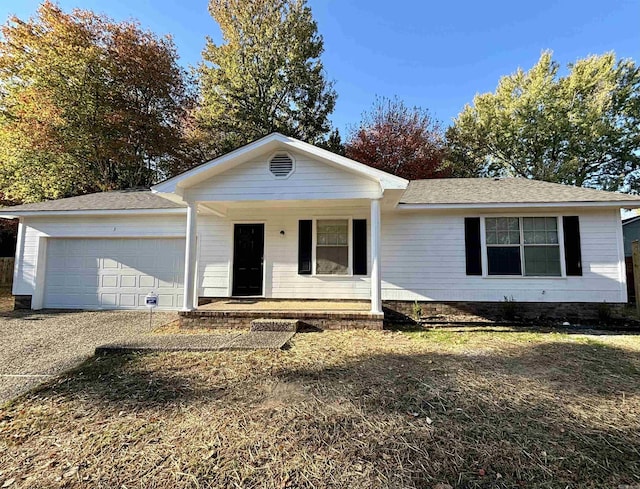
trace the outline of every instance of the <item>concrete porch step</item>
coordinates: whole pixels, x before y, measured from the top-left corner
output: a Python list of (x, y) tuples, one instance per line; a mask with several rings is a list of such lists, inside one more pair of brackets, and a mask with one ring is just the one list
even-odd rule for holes
[(251, 321), (250, 331), (267, 331), (290, 332), (296, 332), (301, 322), (297, 319), (271, 318), (259, 318)]

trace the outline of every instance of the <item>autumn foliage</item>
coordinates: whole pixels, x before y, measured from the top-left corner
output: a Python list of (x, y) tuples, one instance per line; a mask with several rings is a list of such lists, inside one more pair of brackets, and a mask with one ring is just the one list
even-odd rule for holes
[(416, 179), (439, 178), (448, 176), (448, 170), (443, 166), (444, 152), (444, 139), (442, 130), (438, 122), (433, 119), (427, 111), (416, 107), (410, 108), (398, 99), (387, 99), (381, 98), (376, 101), (372, 110), (364, 115), (362, 122), (352, 133), (346, 145), (346, 156), (357, 161), (410, 180)]
[(26, 202), (67, 196), (94, 191), (146, 186), (181, 165), (186, 113), (193, 99), (187, 75), (177, 62), (178, 55), (170, 37), (159, 37), (143, 29), (136, 22), (117, 22), (87, 10), (77, 10), (67, 13), (47, 0), (39, 8), (36, 16), (25, 21), (12, 16), (1, 28), (0, 48), (0, 187), (6, 199)]

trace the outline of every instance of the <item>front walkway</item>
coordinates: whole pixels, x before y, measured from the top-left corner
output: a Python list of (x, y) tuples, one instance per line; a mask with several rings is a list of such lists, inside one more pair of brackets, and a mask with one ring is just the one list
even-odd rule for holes
[(148, 335), (133, 339), (100, 346), (96, 350), (96, 354), (115, 354), (133, 352), (141, 353), (159, 351), (169, 352), (176, 351), (193, 351), (197, 352), (210, 351), (233, 350), (272, 349), (282, 349), (296, 333), (292, 331), (250, 331), (246, 333), (196, 334), (173, 334), (152, 336)]

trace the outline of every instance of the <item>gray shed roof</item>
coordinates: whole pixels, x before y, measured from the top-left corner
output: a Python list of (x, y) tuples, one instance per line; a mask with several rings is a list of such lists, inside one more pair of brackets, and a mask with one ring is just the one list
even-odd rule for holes
[(183, 208), (180, 204), (171, 201), (147, 190), (124, 190), (89, 194), (73, 197), (22, 205), (0, 208), (0, 213), (4, 212), (9, 213), (16, 212), (49, 211), (53, 212), (68, 211), (115, 210), (138, 210)]
[(446, 204), (531, 204), (552, 203), (622, 202), (637, 201), (640, 205), (640, 196), (590, 189), (521, 178), (450, 178), (446, 179), (416, 180), (411, 181), (399, 202), (405, 204)]

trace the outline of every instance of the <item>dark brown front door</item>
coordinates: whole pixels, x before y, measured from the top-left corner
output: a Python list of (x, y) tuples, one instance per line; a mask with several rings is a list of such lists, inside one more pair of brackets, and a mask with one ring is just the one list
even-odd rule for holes
[(234, 231), (233, 283), (232, 292), (232, 296), (259, 296), (263, 294), (263, 269), (264, 247), (264, 224), (235, 224)]

